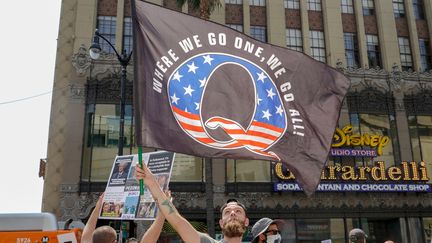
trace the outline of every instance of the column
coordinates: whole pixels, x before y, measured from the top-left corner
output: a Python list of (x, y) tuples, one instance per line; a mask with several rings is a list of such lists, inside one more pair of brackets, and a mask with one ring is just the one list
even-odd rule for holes
[(414, 15), (413, 3), (412, 0), (406, 0), (405, 2), (406, 16), (408, 24), (409, 34), (410, 32), (409, 40), (410, 38), (411, 53), (413, 60), (413, 70), (416, 71), (420, 71), (421, 68), (420, 53), (419, 45), (417, 28), (416, 23), (416, 19)]
[(376, 12), (377, 24), (379, 35), (379, 39), (382, 56), (383, 64), (383, 68), (388, 71), (391, 71), (394, 63), (400, 66), (400, 55), (399, 51), (398, 38), (397, 34), (395, 21), (394, 17), (392, 1), (390, 0), (380, 0), (378, 1), (374, 1)]
[(250, 35), (250, 14), (249, 1), (247, 0), (243, 0), (243, 31), (246, 35)]
[[(82, 43), (88, 48), (89, 48), (92, 42), (92, 39), (96, 28), (97, 14), (97, 0), (87, 0), (89, 1), (82, 0), (78, 0), (77, 11), (75, 22), (75, 26), (79, 26), (80, 27), (75, 29), (74, 50), (74, 54), (78, 51)], [(63, 9), (63, 3), (62, 6)]]
[(359, 49), (360, 66), (363, 67), (368, 67), (367, 45), (366, 40), (366, 35), (365, 31), (363, 14), (362, 5), (362, 1), (360, 0), (354, 0), (354, 8), (356, 20), (357, 33), (357, 37)]
[(345, 54), (344, 41), (342, 21), (341, 12), (340, 1), (322, 1), (323, 18), (326, 50), (327, 62), (331, 66), (335, 67), (338, 59), (344, 62), (345, 58)]
[(123, 37), (124, 17), (124, 0), (119, 0), (117, 1), (116, 26), (116, 35), (115, 46), (118, 53), (121, 54), (123, 51), (123, 44), (122, 46), (123, 41)]
[[(428, 28), (429, 38), (429, 42), (430, 44), (431, 43), (432, 37), (432, 0), (424, 0), (424, 10), (425, 18), (427, 22)], [(432, 50), (431, 51), (430, 47), (428, 51), (431, 52)]]
[(300, 1), (301, 21), (302, 36), (303, 42), (303, 52), (308, 55), (312, 54), (311, 53), (310, 46), (309, 25), (308, 14), (307, 1)]
[(284, 5), (282, 0), (270, 0), (272, 1), (267, 1), (266, 12), (267, 24), (268, 42), (272, 44), (285, 47), (286, 45), (286, 33), (285, 14), (285, 10)]

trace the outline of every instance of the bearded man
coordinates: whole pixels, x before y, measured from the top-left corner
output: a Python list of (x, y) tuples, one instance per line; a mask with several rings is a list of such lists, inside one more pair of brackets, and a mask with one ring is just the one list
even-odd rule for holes
[(228, 200), (221, 208), (221, 218), (219, 222), (223, 234), (223, 238), (221, 241), (217, 241), (206, 234), (199, 232), (182, 216), (178, 212), (172, 203), (163, 192), (154, 176), (144, 163), (142, 170), (139, 165), (135, 166), (136, 173), (135, 174), (138, 180), (142, 179), (145, 185), (150, 191), (160, 210), (168, 222), (173, 226), (184, 242), (189, 243), (238, 243), (242, 243), (242, 237), (249, 224), (249, 220), (246, 215), (246, 211), (244, 205), (234, 199)]

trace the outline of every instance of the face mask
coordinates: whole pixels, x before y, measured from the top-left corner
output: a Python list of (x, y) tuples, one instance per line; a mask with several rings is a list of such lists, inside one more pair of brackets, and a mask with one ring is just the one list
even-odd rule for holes
[(269, 243), (280, 243), (281, 241), (281, 235), (279, 234), (275, 234), (277, 235), (271, 235), (267, 236), (267, 238), (266, 242)]

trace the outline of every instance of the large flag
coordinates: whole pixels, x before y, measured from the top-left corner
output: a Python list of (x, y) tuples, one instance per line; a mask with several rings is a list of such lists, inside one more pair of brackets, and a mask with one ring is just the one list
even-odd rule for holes
[(349, 80), (335, 69), (302, 53), (258, 41), (244, 34), (219, 24), (204, 20), (142, 1), (136, 1), (136, 11), (134, 11), (134, 58), (135, 70), (134, 89), (137, 144), (141, 146), (163, 149), (203, 157), (281, 161), (293, 172), (298, 182), (308, 195), (312, 194), (319, 183), (322, 170), (327, 158), (343, 99), (349, 87)]

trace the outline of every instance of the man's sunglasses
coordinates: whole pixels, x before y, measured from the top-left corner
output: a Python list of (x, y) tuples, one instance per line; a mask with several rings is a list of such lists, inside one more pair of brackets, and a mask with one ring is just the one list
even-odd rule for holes
[(265, 234), (268, 235), (276, 235), (280, 233), (280, 231), (278, 230), (269, 230), (265, 231)]

